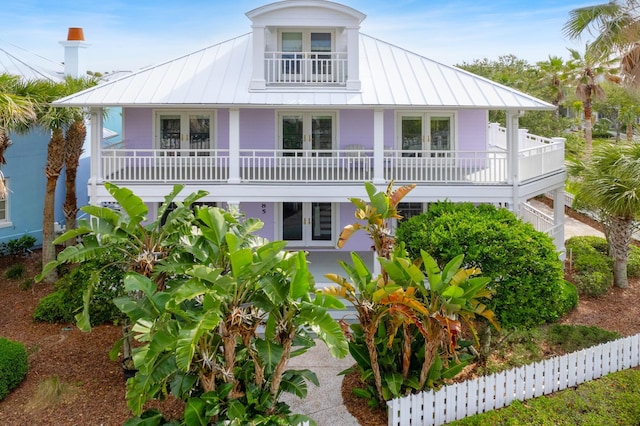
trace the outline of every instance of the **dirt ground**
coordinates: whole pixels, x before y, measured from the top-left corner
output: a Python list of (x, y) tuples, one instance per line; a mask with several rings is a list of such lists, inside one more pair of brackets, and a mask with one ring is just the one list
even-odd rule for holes
[[(36, 251), (31, 257), (12, 260), (0, 259), (0, 298), (2, 309), (0, 320), (0, 336), (23, 342), (28, 349), (30, 369), (25, 381), (0, 403), (0, 423), (4, 426), (65, 425), (121, 425), (131, 415), (125, 400), (125, 383), (120, 363), (109, 361), (108, 352), (113, 342), (119, 337), (120, 328), (113, 326), (95, 327), (91, 333), (83, 333), (71, 324), (45, 324), (32, 322), (32, 313), (39, 299), (53, 290), (52, 286), (40, 283), (27, 290), (20, 290), (20, 283), (24, 280), (9, 280), (4, 277), (4, 270), (8, 264), (24, 262), (28, 267), (24, 277), (33, 277), (39, 270), (40, 253)], [(640, 281), (631, 279), (629, 289), (613, 288), (604, 296), (597, 299), (581, 298), (578, 308), (568, 315), (562, 322), (589, 325), (595, 325), (627, 335), (640, 333)], [(363, 425), (381, 425), (386, 423), (382, 418), (374, 416), (366, 407), (362, 400), (351, 397), (350, 387), (356, 383), (347, 379), (343, 385), (343, 394), (346, 406)], [(39, 397), (38, 390), (40, 384), (55, 376), (67, 387), (57, 403), (51, 404)], [(179, 411), (179, 405), (172, 401), (169, 405), (174, 413)]]

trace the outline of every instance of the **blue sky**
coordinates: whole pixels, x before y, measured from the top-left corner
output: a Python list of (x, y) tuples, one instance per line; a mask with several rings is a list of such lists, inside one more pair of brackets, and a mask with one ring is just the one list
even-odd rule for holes
[[(68, 27), (82, 27), (89, 47), (81, 52), (85, 68), (94, 71), (134, 70), (161, 62), (234, 37), (250, 31), (250, 22), (244, 13), (271, 1), (267, 0), (195, 0), (179, 1), (157, 0), (21, 0), (5, 2), (1, 9), (0, 46), (10, 44), (55, 61), (63, 61), (63, 49), (58, 42), (66, 38)], [(571, 9), (601, 3), (605, 1), (559, 1), (555, 0), (521, 1), (496, 0), (489, 2), (458, 0), (438, 2), (427, 0), (339, 0), (367, 15), (361, 26), (362, 32), (449, 65), (486, 58), (494, 60), (503, 55), (512, 54), (531, 63), (545, 60), (551, 55), (568, 58), (567, 47), (583, 50), (586, 39), (575, 43), (562, 37), (562, 28)]]

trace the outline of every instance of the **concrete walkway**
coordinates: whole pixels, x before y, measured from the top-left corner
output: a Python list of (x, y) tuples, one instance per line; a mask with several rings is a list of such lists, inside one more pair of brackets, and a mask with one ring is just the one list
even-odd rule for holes
[[(341, 388), (343, 376), (337, 374), (355, 363), (351, 355), (338, 361), (332, 357), (325, 346), (321, 341), (316, 340), (316, 346), (303, 355), (292, 359), (289, 363), (288, 368), (295, 369), (302, 369), (307, 368), (316, 373), (320, 382), (320, 387), (309, 384), (308, 395), (304, 400), (289, 394), (283, 394), (282, 401), (289, 404), (293, 413), (300, 414), (305, 414), (317, 422), (318, 426), (359, 426), (358, 422), (346, 409), (343, 403), (341, 392)], [(604, 237), (603, 233), (584, 223), (565, 215), (565, 239), (575, 236), (590, 235)], [(552, 216), (553, 210), (543, 203), (532, 201), (534, 207)]]
[(284, 393), (280, 400), (290, 405), (292, 413), (306, 415), (313, 419), (320, 426), (358, 426), (359, 424), (356, 420), (347, 410), (343, 403), (341, 388), (343, 376), (337, 374), (353, 365), (355, 361), (349, 355), (343, 359), (334, 359), (322, 341), (316, 340), (316, 345), (304, 354), (289, 361), (288, 368), (293, 369), (308, 369), (316, 373), (320, 383), (319, 387), (312, 384), (308, 384), (308, 394), (304, 400), (290, 394)]

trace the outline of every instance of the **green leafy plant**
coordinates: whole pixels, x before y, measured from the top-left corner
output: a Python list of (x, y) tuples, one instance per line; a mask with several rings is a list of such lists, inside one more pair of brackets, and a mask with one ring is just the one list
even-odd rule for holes
[[(113, 299), (123, 294), (124, 290), (122, 281), (124, 274), (123, 266), (118, 264), (121, 255), (115, 249), (102, 252), (97, 257), (78, 264), (71, 269), (55, 283), (53, 292), (43, 297), (38, 303), (33, 313), (33, 320), (52, 323), (63, 323), (74, 322), (76, 314), (83, 309), (83, 296), (89, 285), (93, 286), (89, 305), (89, 318), (92, 326), (102, 324), (107, 322), (116, 323), (122, 318), (122, 314), (113, 303)], [(98, 282), (92, 282), (94, 271), (99, 271)]]
[[(35, 280), (42, 280), (54, 269), (66, 264), (80, 263), (95, 259), (99, 259), (107, 253), (113, 253), (117, 259), (93, 271), (83, 294), (83, 310), (75, 316), (77, 326), (84, 331), (91, 331), (91, 312), (90, 307), (95, 289), (101, 282), (101, 275), (104, 269), (116, 265), (127, 271), (135, 271), (153, 279), (161, 289), (167, 277), (163, 271), (155, 269), (158, 263), (175, 251), (181, 251), (181, 236), (191, 232), (190, 228), (193, 215), (191, 205), (207, 193), (201, 191), (191, 194), (181, 202), (173, 202), (184, 187), (177, 184), (167, 196), (157, 211), (157, 220), (147, 221), (148, 206), (130, 190), (107, 182), (105, 187), (120, 206), (122, 211), (117, 211), (110, 208), (90, 205), (80, 208), (89, 217), (79, 220), (76, 229), (71, 229), (54, 240), (55, 245), (81, 237), (81, 242), (66, 248), (59, 253), (56, 260), (48, 263)], [(115, 359), (121, 350), (125, 360), (131, 359), (131, 342), (130, 323), (123, 321), (123, 337), (115, 343), (111, 355)]]
[[(286, 366), (289, 359), (302, 353), (314, 343), (310, 331), (326, 343), (335, 356), (344, 356), (347, 352), (347, 343), (338, 325), (327, 312), (327, 308), (342, 307), (341, 303), (329, 297), (312, 297), (315, 282), (308, 270), (304, 252), (285, 252), (285, 241), (269, 242), (254, 235), (262, 226), (262, 222), (216, 208), (197, 207), (194, 202), (207, 194), (202, 191), (188, 195), (181, 202), (176, 199), (182, 187), (176, 185), (160, 207), (156, 221), (146, 221), (146, 204), (128, 189), (104, 184), (122, 208), (123, 213), (95, 206), (82, 207), (91, 217), (78, 223), (78, 228), (62, 235), (57, 242), (81, 236), (82, 242), (61, 251), (56, 262), (49, 263), (39, 278), (53, 268), (65, 263), (91, 260), (111, 249), (119, 256), (118, 262), (128, 271), (124, 277), (124, 295), (113, 299), (116, 305), (126, 317), (123, 339), (114, 344), (111, 355), (114, 360), (122, 349), (124, 357), (130, 352), (137, 374), (127, 381), (127, 402), (135, 416), (128, 424), (163, 424), (162, 415), (154, 411), (143, 412), (144, 404), (151, 399), (162, 399), (169, 393), (185, 401), (184, 420), (186, 424), (204, 424), (229, 421), (233, 424), (260, 422), (267, 424), (299, 424), (304, 417), (291, 414), (288, 406), (278, 400), (282, 392), (290, 392), (302, 397), (306, 394), (308, 381), (317, 384), (316, 374), (308, 370), (288, 370)], [(91, 283), (84, 295), (84, 311), (75, 318), (82, 329), (90, 329), (89, 305), (100, 275), (96, 270), (91, 277)], [(127, 352), (127, 344), (134, 336), (138, 343), (133, 351)], [(258, 335), (258, 327), (263, 327), (263, 335)]]
[(486, 288), (489, 279), (478, 277), (480, 270), (476, 268), (462, 269), (463, 256), (458, 256), (441, 270), (433, 258), (423, 251), (415, 262), (411, 260), (402, 244), (397, 245), (395, 239), (390, 233), (389, 220), (399, 218), (397, 207), (401, 200), (414, 186), (403, 186), (394, 191), (390, 184), (385, 192), (378, 192), (372, 183), (364, 183), (370, 202), (359, 199), (350, 199), (356, 207), (356, 218), (363, 221), (345, 227), (340, 235), (339, 246), (343, 245), (357, 230), (365, 230), (369, 235), (381, 266), (381, 275), (373, 276), (357, 253), (351, 253), (352, 263), (340, 262), (348, 277), (328, 273), (326, 277), (338, 285), (324, 289), (322, 294), (344, 298), (356, 308), (358, 322), (351, 326), (350, 352), (356, 361), (364, 382), (369, 384), (368, 389), (356, 391), (373, 405), (381, 403), (385, 400), (412, 391), (440, 385), (444, 379), (453, 377), (462, 369), (465, 360), (458, 355), (463, 320), (471, 330), (475, 330), (472, 321), (476, 315), (485, 317), (497, 327), (492, 312), (479, 300), (492, 295)]
[[(167, 390), (185, 401), (184, 421), (188, 424), (204, 424), (228, 421), (234, 424), (260, 423), (271, 424), (297, 424), (308, 419), (304, 416), (292, 415), (287, 405), (278, 401), (282, 392), (292, 393), (302, 398), (307, 394), (307, 382), (319, 384), (313, 371), (286, 369), (288, 359), (303, 353), (314, 344), (310, 331), (325, 343), (336, 357), (347, 355), (347, 344), (338, 325), (327, 312), (327, 308), (342, 306), (330, 297), (312, 297), (314, 284), (303, 252), (286, 252), (284, 241), (268, 242), (251, 234), (263, 225), (256, 219), (243, 220), (218, 208), (196, 208), (195, 232), (181, 236), (184, 251), (164, 259), (158, 266), (170, 277), (163, 288), (144, 275), (129, 273), (125, 278), (125, 290), (136, 297), (124, 296), (114, 301), (131, 320), (133, 332), (140, 345), (133, 350), (134, 363), (139, 372), (127, 384), (127, 402), (137, 418), (131, 424), (146, 419), (144, 424), (160, 424), (162, 417), (158, 412), (141, 412), (149, 399), (163, 398)], [(264, 323), (264, 334), (259, 336), (257, 330)]]
[(9, 340), (0, 336), (0, 400), (4, 399), (9, 393), (23, 381), (28, 371), (28, 358), (25, 346), (22, 343)]
[(16, 256), (23, 255), (29, 253), (31, 249), (37, 241), (35, 237), (27, 235), (25, 235), (17, 239), (12, 239), (5, 243), (0, 243), (0, 252), (4, 255), (12, 256)]
[(612, 271), (613, 261), (608, 254), (608, 245), (606, 239), (600, 237), (590, 236), (576, 236), (568, 239), (565, 244), (570, 262), (572, 273), (573, 281), (579, 293), (584, 295), (596, 297), (604, 294), (611, 288), (613, 281), (613, 273)]

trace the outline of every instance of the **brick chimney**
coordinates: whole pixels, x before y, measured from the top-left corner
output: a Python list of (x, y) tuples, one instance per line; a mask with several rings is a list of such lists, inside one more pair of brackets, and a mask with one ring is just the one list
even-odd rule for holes
[(75, 78), (86, 75), (86, 69), (81, 66), (81, 62), (79, 56), (79, 49), (88, 47), (90, 45), (84, 42), (83, 28), (72, 27), (68, 29), (67, 40), (59, 42), (65, 48), (64, 63), (64, 72), (65, 76), (71, 76)]

